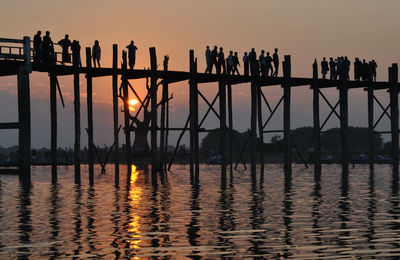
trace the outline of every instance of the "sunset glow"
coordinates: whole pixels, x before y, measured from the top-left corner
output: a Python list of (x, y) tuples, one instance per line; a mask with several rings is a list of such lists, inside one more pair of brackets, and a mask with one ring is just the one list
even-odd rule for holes
[[(132, 211), (129, 217), (130, 221), (128, 225), (128, 231), (131, 235), (131, 240), (129, 241), (130, 245), (130, 248), (135, 249), (140, 248), (139, 244), (143, 241), (141, 241), (140, 222), (140, 215), (137, 214), (136, 211)], [(134, 209), (138, 206), (141, 199), (142, 194), (142, 190), (140, 186), (135, 184), (138, 177), (139, 173), (136, 169), (136, 165), (131, 165), (131, 174), (130, 183), (129, 198), (129, 202), (133, 209)]]
[(133, 106), (137, 104), (138, 102), (139, 104), (139, 101), (135, 99), (131, 99), (131, 101), (130, 99), (128, 103), (129, 105), (129, 110), (131, 111), (135, 111), (135, 108)]

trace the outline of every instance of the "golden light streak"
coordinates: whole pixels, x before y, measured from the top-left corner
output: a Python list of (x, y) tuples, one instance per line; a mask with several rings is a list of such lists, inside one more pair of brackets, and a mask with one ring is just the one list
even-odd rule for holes
[(140, 186), (136, 184), (137, 179), (139, 174), (135, 165), (132, 165), (131, 168), (130, 180), (129, 201), (130, 205), (132, 209), (130, 216), (130, 222), (128, 225), (128, 232), (131, 233), (130, 247), (134, 249), (140, 248), (139, 244), (142, 242), (140, 238), (141, 238), (140, 226), (140, 217), (135, 209), (139, 205), (141, 198), (142, 194), (142, 190)]

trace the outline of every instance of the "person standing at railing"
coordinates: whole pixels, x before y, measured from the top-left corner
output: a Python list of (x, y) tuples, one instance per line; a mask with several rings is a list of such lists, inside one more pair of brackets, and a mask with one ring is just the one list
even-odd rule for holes
[(73, 66), (78, 67), (82, 66), (81, 65), (81, 60), (80, 53), (81, 47), (79, 43), (79, 41), (74, 40), (71, 45)]
[(53, 42), (50, 37), (50, 32), (46, 30), (46, 34), (43, 38), (43, 45), (42, 43), (43, 49), (43, 62), (47, 64), (53, 63), (54, 61), (54, 47)]
[(66, 61), (67, 62), (70, 63), (71, 61), (70, 56), (68, 50), (71, 45), (71, 41), (69, 40), (69, 36), (70, 35), (66, 34), (64, 39), (60, 40), (58, 43), (62, 48), (62, 59), (61, 64), (64, 65)]
[(34, 55), (34, 63), (38, 64), (41, 63), (42, 53), (42, 43), (41, 32), (42, 31), (38, 30), (34, 37), (33, 43)]
[(136, 50), (138, 49), (137, 46), (134, 45), (134, 41), (131, 41), (131, 43), (125, 47), (128, 49), (128, 61), (130, 69), (133, 70), (135, 64), (136, 56)]
[(96, 68), (96, 61), (99, 69), (100, 67), (101, 50), (101, 49), (99, 45), (99, 41), (97, 40), (95, 40), (95, 42), (92, 48), (92, 55), (94, 67)]

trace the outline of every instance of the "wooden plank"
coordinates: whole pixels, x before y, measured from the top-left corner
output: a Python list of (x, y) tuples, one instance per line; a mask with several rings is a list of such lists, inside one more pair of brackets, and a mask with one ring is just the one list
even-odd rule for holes
[(24, 55), (14, 54), (0, 54), (0, 58), (18, 60), (24, 60)]
[(23, 44), (24, 42), (24, 41), (20, 39), (4, 38), (0, 38), (0, 42), (15, 43), (19, 43)]
[(0, 129), (19, 129), (20, 124), (18, 123), (20, 122), (10, 122), (8, 123), (0, 123)]
[(113, 122), (114, 148), (114, 154), (115, 182), (118, 187), (119, 181), (119, 132), (118, 127), (119, 129), (118, 120), (118, 76), (116, 72), (117, 72), (118, 66), (118, 46), (117, 44), (113, 44), (113, 71), (112, 78), (113, 110)]
[[(94, 132), (93, 125), (93, 99), (92, 82), (92, 78), (90, 74), (86, 74), (87, 88), (87, 114), (88, 126), (87, 130), (88, 134), (88, 159), (89, 177), (89, 181), (90, 185), (93, 185), (94, 181), (94, 163), (93, 130)], [(92, 60), (91, 53), (91, 48), (87, 46), (86, 51), (86, 66), (89, 68), (93, 67), (92, 66), (91, 61)]]

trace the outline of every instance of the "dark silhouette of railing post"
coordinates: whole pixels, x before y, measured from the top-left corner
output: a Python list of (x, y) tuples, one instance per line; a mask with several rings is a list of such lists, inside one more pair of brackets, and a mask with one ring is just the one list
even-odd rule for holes
[(341, 147), (341, 162), (343, 171), (341, 171), (345, 174), (349, 173), (348, 172), (349, 157), (348, 136), (348, 94), (347, 79), (345, 79), (343, 75), (340, 75), (338, 88), (339, 88), (340, 115), (340, 125)]
[[(87, 133), (88, 131), (88, 157), (89, 177), (89, 181), (91, 185), (93, 185), (94, 179), (94, 167), (93, 162), (94, 164), (93, 143), (93, 108), (92, 85), (92, 77), (90, 73), (86, 74), (87, 86), (87, 112), (88, 128)], [(91, 61), (91, 48), (87, 46), (86, 51), (86, 65), (89, 70), (90, 70), (92, 66)]]
[(23, 49), (24, 63), (20, 67), (18, 73), (18, 106), (19, 128), (19, 162), (20, 178), (25, 180), (30, 181), (31, 152), (31, 123), (30, 100), (30, 88), (29, 75), (32, 71), (31, 62), (30, 37), (23, 37)]
[(80, 169), (80, 165), (81, 161), (80, 154), (81, 141), (80, 139), (81, 135), (80, 114), (80, 95), (79, 76), (80, 78), (79, 69), (79, 62), (74, 62), (74, 77), (73, 75), (74, 81), (74, 129), (75, 133), (74, 150), (74, 161), (75, 177), (75, 181), (76, 185), (81, 183)]
[(398, 96), (399, 92), (398, 87), (398, 67), (395, 62), (390, 69), (389, 67), (389, 79), (390, 83), (389, 86), (390, 100), (391, 122), (392, 149), (393, 170), (393, 174), (398, 174), (399, 154), (399, 119)]
[(321, 173), (321, 155), (320, 132), (320, 123), (319, 100), (319, 95), (318, 72), (318, 67), (316, 59), (313, 64), (313, 82), (311, 87), (313, 91), (313, 138), (314, 152), (313, 150), (314, 156), (313, 155), (314, 163), (314, 175), (316, 180), (318, 180)]
[(292, 160), (291, 155), (291, 143), (290, 124), (291, 90), (291, 59), (290, 55), (285, 55), (283, 63), (283, 75), (284, 77), (283, 82), (283, 86), (282, 84), (284, 94), (283, 95), (284, 101), (283, 99), (284, 105), (283, 111), (284, 123), (284, 170), (286, 176), (291, 176), (292, 168), (291, 164)]
[(190, 150), (191, 162), (193, 165), (191, 168), (191, 177), (194, 173), (194, 177), (195, 183), (198, 183), (199, 179), (199, 144), (198, 121), (198, 86), (196, 78), (197, 72), (197, 59), (194, 58), (194, 51), (190, 49), (189, 53), (190, 63), (190, 91), (189, 89), (190, 95), (190, 116), (191, 114), (190, 121), (190, 145), (191, 143)]
[(374, 102), (374, 87), (372, 77), (370, 74), (368, 79), (367, 86), (367, 96), (368, 116), (368, 134), (369, 152), (368, 159), (370, 167), (370, 169), (373, 169), (374, 161), (373, 163), (374, 153)]
[(50, 110), (51, 124), (50, 122), (51, 128), (51, 155), (52, 177), (52, 181), (54, 184), (57, 180), (57, 102), (56, 98), (57, 88), (56, 84), (57, 79), (55, 74), (51, 72), (50, 73)]
[(149, 49), (150, 53), (150, 59), (152, 75), (151, 78), (150, 92), (151, 108), (151, 157), (152, 173), (152, 177), (153, 185), (158, 180), (156, 179), (157, 175), (156, 175), (159, 170), (159, 167), (157, 157), (157, 79), (158, 79), (156, 74), (157, 70), (157, 63), (156, 50), (153, 46)]
[(119, 129), (118, 120), (118, 76), (117, 72), (118, 66), (118, 45), (114, 43), (113, 48), (113, 63), (112, 65), (113, 69), (112, 82), (113, 104), (113, 120), (114, 146), (114, 153), (115, 175), (115, 183), (118, 184), (119, 182), (119, 132), (118, 127)]

